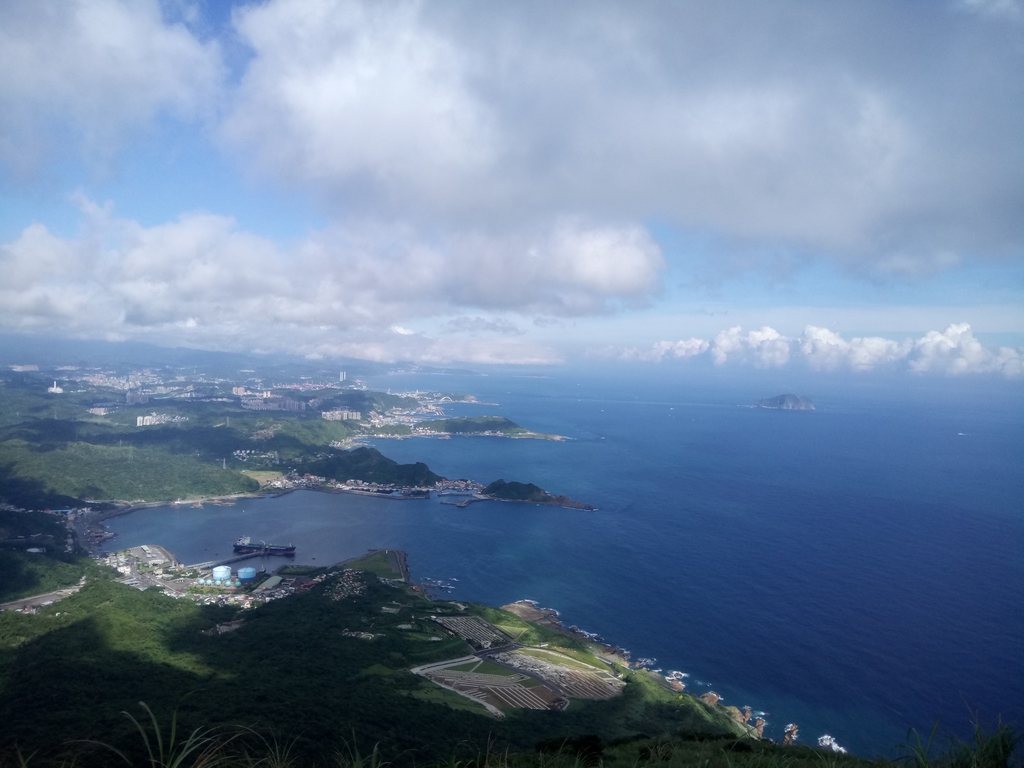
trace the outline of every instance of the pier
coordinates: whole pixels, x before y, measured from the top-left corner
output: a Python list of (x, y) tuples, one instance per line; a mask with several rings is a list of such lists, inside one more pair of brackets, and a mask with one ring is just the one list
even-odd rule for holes
[(440, 504), (445, 505), (449, 505), (464, 508), (475, 502), (489, 500), (478, 496), (473, 496), (458, 502), (450, 501), (441, 501)]

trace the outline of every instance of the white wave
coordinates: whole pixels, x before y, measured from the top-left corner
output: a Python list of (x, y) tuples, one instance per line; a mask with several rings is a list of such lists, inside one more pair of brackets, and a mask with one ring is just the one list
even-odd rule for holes
[(825, 734), (818, 738), (818, 746), (822, 748), (829, 749), (835, 752), (844, 754), (848, 751), (839, 745), (831, 735)]

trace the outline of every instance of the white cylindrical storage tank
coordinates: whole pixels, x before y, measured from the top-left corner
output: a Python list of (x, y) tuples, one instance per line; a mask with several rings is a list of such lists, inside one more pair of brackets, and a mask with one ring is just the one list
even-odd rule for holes
[(223, 565), (221, 566), (217, 566), (213, 568), (212, 573), (213, 579), (223, 581), (229, 579), (231, 575), (231, 570), (230, 566)]
[(244, 581), (255, 579), (256, 573), (256, 569), (253, 567), (244, 567), (238, 569), (237, 575), (239, 580)]

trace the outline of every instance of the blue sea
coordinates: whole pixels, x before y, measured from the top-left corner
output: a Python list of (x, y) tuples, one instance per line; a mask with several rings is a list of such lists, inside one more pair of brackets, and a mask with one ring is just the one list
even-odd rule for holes
[[(766, 712), (767, 734), (779, 739), (787, 722), (798, 723), (803, 744), (827, 733), (858, 754), (891, 756), (913, 727), (927, 736), (936, 720), (941, 733), (966, 735), (976, 715), (991, 726), (998, 717), (1024, 727), (1024, 386), (997, 380), (827, 375), (792, 380), (792, 374), (693, 372), (676, 366), (454, 375), (405, 374), (366, 380), (375, 389), (465, 392), (497, 405), (458, 404), (447, 410), (454, 415), (500, 414), (534, 431), (567, 435), (565, 442), (479, 438), (378, 440), (380, 451), (401, 462), (424, 461), (444, 476), (527, 481), (598, 506), (593, 512), (493, 502), (460, 508), (431, 501), (397, 501), (306, 492), (224, 506), (157, 508), (111, 520), (112, 547), (162, 543), (188, 563), (226, 556), (238, 535), (298, 545), (298, 562), (330, 563), (379, 546), (406, 549), (414, 578), (454, 579), (452, 597), (499, 605), (526, 597), (560, 611), (562, 618), (669, 669), (685, 671), (690, 692), (717, 691), (726, 703)], [(757, 399), (791, 391), (813, 397), (817, 411), (787, 412), (750, 408)]]

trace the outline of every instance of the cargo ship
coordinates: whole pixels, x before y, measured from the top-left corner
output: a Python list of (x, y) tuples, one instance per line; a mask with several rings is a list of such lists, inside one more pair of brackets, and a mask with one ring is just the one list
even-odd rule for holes
[(247, 536), (242, 536), (234, 543), (234, 552), (238, 554), (258, 554), (291, 556), (295, 555), (296, 549), (294, 545), (288, 545), (268, 544), (264, 542), (252, 543), (251, 538)]

